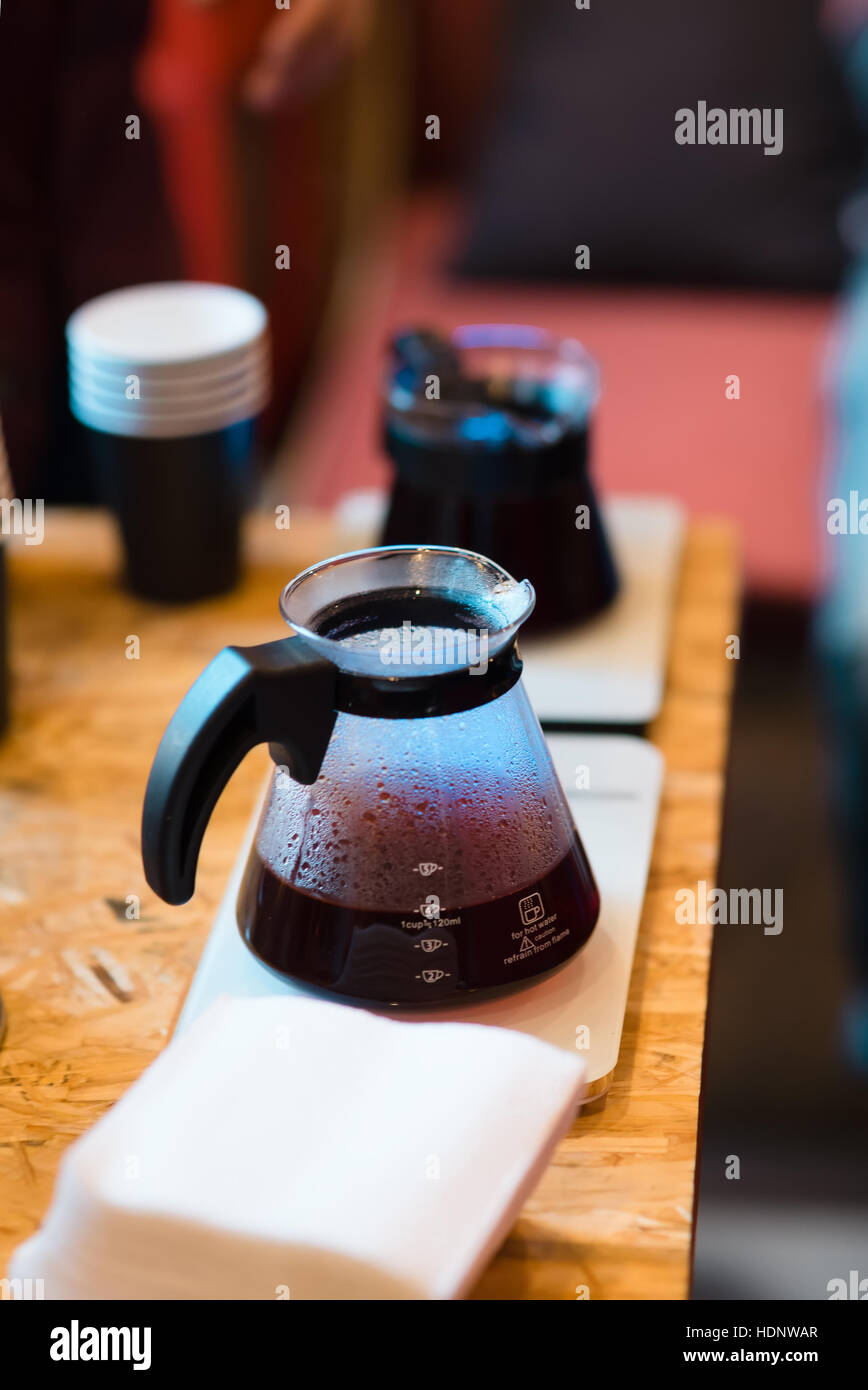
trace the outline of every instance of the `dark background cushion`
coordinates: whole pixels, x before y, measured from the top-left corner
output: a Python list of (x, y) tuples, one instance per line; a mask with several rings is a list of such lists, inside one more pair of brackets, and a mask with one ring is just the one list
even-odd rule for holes
[[(862, 158), (859, 136), (832, 53), (820, 31), (818, 0), (727, 0), (717, 5), (690, 0), (592, 0), (589, 11), (576, 10), (571, 0), (509, 0), (502, 73), (486, 141), (469, 183), (470, 218), (457, 269), (475, 275), (744, 285), (821, 290), (836, 286), (845, 258), (836, 227), (840, 202), (858, 181)], [(783, 150), (778, 156), (765, 155), (762, 146), (675, 144), (675, 111), (703, 101), (711, 108), (783, 108)], [(574, 246), (590, 246), (590, 271), (575, 270)]]

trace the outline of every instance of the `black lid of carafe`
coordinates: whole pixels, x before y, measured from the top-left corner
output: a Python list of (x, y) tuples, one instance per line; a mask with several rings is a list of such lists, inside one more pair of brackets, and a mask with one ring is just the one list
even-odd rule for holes
[[(504, 396), (502, 381), (464, 375), (459, 355), (452, 343), (427, 328), (401, 332), (391, 341), (392, 360), (383, 425), (383, 442), (401, 477), (414, 486), (443, 493), (498, 495), (542, 492), (584, 471), (588, 462), (586, 418), (578, 425), (538, 400), (526, 403)], [(429, 397), (430, 383), (436, 378), (436, 395)]]

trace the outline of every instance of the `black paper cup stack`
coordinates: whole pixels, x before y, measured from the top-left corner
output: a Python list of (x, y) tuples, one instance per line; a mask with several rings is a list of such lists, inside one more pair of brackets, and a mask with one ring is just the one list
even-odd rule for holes
[(267, 311), (258, 299), (234, 287), (190, 281), (131, 287), (96, 298), (77, 309), (67, 324), (70, 403), (72, 413), (86, 429), (100, 495), (117, 517), (125, 546), (127, 586), (140, 597), (163, 602), (189, 602), (228, 591), (238, 582), (240, 567), (240, 524), (250, 489), (257, 420), (270, 395), (270, 365)]

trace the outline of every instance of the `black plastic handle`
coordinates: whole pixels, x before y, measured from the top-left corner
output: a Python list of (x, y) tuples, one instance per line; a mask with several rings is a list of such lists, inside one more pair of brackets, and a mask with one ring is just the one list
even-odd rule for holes
[(142, 827), (142, 851), (146, 880), (158, 895), (171, 904), (185, 903), (193, 894), (200, 845), (212, 811), (221, 792), (244, 756), (256, 745), (267, 741), (274, 761), (285, 766), (297, 781), (309, 785), (317, 779), (335, 721), (336, 666), (313, 652), (299, 636), (249, 648), (227, 647), (210, 663), (190, 689), (172, 719), (159, 745), (146, 789)]

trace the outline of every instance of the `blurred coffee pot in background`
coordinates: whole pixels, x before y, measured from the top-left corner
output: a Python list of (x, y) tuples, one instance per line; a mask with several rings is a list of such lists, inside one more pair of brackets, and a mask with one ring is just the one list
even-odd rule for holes
[(595, 363), (577, 340), (555, 338), (533, 327), (491, 324), (460, 327), (448, 339), (426, 329), (409, 330), (394, 337), (385, 385), (384, 441), (395, 470), (390, 505), (381, 538), (382, 545), (421, 544), (462, 547), (488, 555), (510, 573), (526, 573), (535, 587), (538, 601), (527, 631), (534, 634), (575, 626), (597, 615), (616, 596), (618, 578), (589, 471), (590, 417), (599, 395), (599, 374)]

